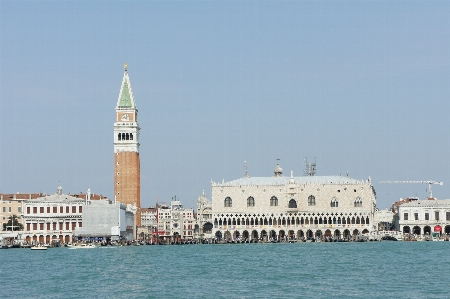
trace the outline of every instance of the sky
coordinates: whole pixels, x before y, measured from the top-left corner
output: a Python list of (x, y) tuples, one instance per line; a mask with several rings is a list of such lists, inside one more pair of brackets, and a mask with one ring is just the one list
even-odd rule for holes
[(123, 76), (123, 64), (127, 63), (134, 96), (139, 113), (141, 174), (141, 207), (149, 207), (158, 201), (169, 203), (174, 195), (187, 207), (193, 207), (202, 191), (211, 198), (211, 182), (229, 181), (244, 177), (246, 166), (251, 177), (272, 176), (278, 158), (285, 175), (302, 176), (306, 159), (317, 163), (317, 175), (345, 175), (362, 180), (371, 179), (377, 194), (377, 207), (383, 210), (399, 199), (414, 196), (424, 199), (428, 196), (428, 184), (381, 184), (380, 181), (442, 181), (444, 185), (433, 185), (433, 197), (450, 200), (450, 1), (105, 1), (6, 1), (0, 0), (0, 193), (54, 193), (60, 183), (65, 193), (91, 192), (113, 198), (114, 188), (113, 126), (116, 105)]

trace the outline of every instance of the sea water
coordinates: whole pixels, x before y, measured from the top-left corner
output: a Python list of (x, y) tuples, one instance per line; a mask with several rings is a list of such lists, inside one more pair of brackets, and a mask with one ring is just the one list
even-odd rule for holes
[(29, 249), (16, 249), (0, 250), (0, 298), (283, 298), (450, 298), (450, 242), (366, 242), (362, 243), (306, 243), (185, 245), (100, 247), (93, 249), (50, 248), (45, 251), (33, 251)]

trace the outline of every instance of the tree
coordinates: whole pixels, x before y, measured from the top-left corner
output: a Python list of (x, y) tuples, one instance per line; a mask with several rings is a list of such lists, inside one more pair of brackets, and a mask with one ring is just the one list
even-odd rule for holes
[(22, 223), (19, 222), (19, 220), (18, 216), (14, 215), (10, 215), (9, 218), (8, 222), (3, 224), (3, 230), (10, 231), (22, 231), (24, 227)]

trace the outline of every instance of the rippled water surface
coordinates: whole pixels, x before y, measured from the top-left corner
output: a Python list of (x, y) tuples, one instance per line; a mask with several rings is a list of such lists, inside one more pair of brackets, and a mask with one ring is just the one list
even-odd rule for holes
[(226, 245), (185, 245), (106, 247), (91, 249), (81, 249), (53, 248), (46, 251), (32, 251), (28, 249), (14, 249), (0, 250), (0, 298), (194, 298), (400, 298), (450, 298), (450, 242), (369, 242), (361, 243), (230, 244)]

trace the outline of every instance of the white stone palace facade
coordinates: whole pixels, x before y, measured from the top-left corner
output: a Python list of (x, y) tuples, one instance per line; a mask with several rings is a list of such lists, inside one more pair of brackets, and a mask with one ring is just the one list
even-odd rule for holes
[(64, 242), (68, 243), (73, 241), (73, 231), (78, 227), (82, 227), (82, 212), (85, 205), (86, 199), (76, 197), (62, 193), (62, 187), (58, 186), (56, 194), (41, 197), (34, 199), (30, 199), (24, 202), (23, 220), (24, 224), (24, 239), (28, 242), (37, 242), (50, 244), (52, 242)]
[(377, 229), (373, 222), (376, 203), (376, 194), (370, 180), (358, 180), (347, 177), (337, 176), (312, 176), (294, 177), (292, 171), (290, 177), (283, 177), (281, 168), (278, 164), (272, 177), (244, 177), (233, 181), (220, 183), (212, 182), (212, 206), (213, 236), (220, 240), (246, 239), (271, 240), (282, 240), (288, 237), (292, 239), (329, 237), (336, 238), (350, 238), (356, 235), (368, 233)]
[(430, 235), (435, 231), (450, 235), (450, 200), (441, 200), (430, 199), (426, 200), (416, 200), (406, 203), (404, 203), (398, 206), (398, 211), (400, 231), (401, 231), (405, 234), (414, 234), (419, 236)]

